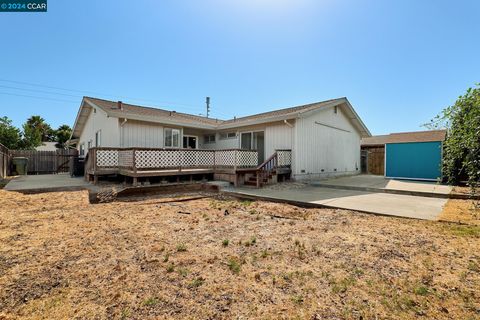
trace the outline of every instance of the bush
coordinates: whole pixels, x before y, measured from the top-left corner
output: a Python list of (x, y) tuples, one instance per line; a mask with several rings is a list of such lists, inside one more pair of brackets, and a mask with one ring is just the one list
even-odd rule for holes
[(463, 181), (467, 181), (473, 193), (476, 193), (480, 180), (480, 85), (475, 88), (469, 88), (466, 93), (458, 98), (454, 105), (446, 108), (434, 119), (426, 126), (435, 128), (442, 127), (446, 127), (448, 131), (446, 139), (444, 143), (443, 158), (443, 174), (449, 184), (458, 184)]

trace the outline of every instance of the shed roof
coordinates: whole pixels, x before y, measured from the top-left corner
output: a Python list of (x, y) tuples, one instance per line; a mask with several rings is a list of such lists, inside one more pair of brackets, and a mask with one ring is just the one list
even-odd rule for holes
[(362, 138), (361, 145), (364, 146), (369, 146), (384, 145), (388, 143), (396, 143), (419, 142), (423, 142), (444, 141), (446, 136), (446, 130), (430, 130), (426, 131), (406, 132), (398, 133), (394, 133), (386, 135), (380, 135)]

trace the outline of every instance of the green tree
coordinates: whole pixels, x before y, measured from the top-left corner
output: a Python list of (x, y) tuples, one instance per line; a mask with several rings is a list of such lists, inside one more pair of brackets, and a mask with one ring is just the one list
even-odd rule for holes
[(468, 89), (466, 93), (458, 98), (454, 105), (446, 108), (428, 125), (431, 127), (445, 126), (448, 130), (447, 137), (444, 144), (443, 167), (443, 172), (445, 176), (450, 184), (457, 184), (463, 181), (467, 181), (474, 194), (480, 184), (480, 84), (477, 87)]
[(27, 119), (23, 126), (23, 148), (28, 149), (32, 149), (39, 146), (44, 142), (54, 141), (55, 137), (55, 133), (50, 126), (45, 121), (41, 116), (34, 115)]
[(55, 140), (57, 143), (57, 147), (60, 148), (67, 148), (66, 143), (70, 138), (72, 131), (72, 130), (68, 125), (64, 124), (59, 127), (55, 132)]
[(12, 125), (12, 120), (11, 120), (5, 116), (0, 118), (0, 143), (6, 147), (10, 149), (16, 149), (20, 148), (21, 139), (21, 135), (20, 130)]
[(25, 124), (27, 126), (33, 130), (39, 132), (41, 139), (42, 142), (50, 142), (54, 141), (55, 137), (55, 133), (54, 131), (49, 124), (45, 122), (45, 121), (41, 116), (35, 115), (33, 116), (32, 116), (28, 119), (27, 120)]

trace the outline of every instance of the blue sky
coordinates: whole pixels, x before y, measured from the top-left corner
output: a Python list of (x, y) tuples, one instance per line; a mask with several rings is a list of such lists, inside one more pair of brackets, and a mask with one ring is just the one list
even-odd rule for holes
[(0, 13), (0, 29), (2, 33), (0, 52), (0, 116), (9, 116), (18, 127), (32, 114), (39, 114), (55, 127), (64, 123), (72, 125), (83, 94), (148, 105), (197, 114), (204, 113), (205, 96), (211, 96), (213, 117), (228, 118), (344, 96), (348, 98), (373, 134), (418, 130), (444, 107), (451, 104), (468, 88), (480, 82), (480, 42), (477, 37), (480, 32), (480, 1), (456, 1), (268, 0), (204, 0), (70, 1), (48, 0), (48, 13)]

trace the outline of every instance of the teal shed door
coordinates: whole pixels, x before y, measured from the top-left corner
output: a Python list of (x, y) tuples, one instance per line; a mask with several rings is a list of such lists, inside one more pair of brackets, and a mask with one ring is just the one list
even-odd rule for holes
[(437, 180), (435, 179), (441, 178), (441, 166), (442, 146), (442, 142), (414, 142), (410, 143), (396, 143), (386, 144), (385, 148), (386, 158), (386, 164), (385, 173), (386, 177), (395, 178), (420, 179)]

